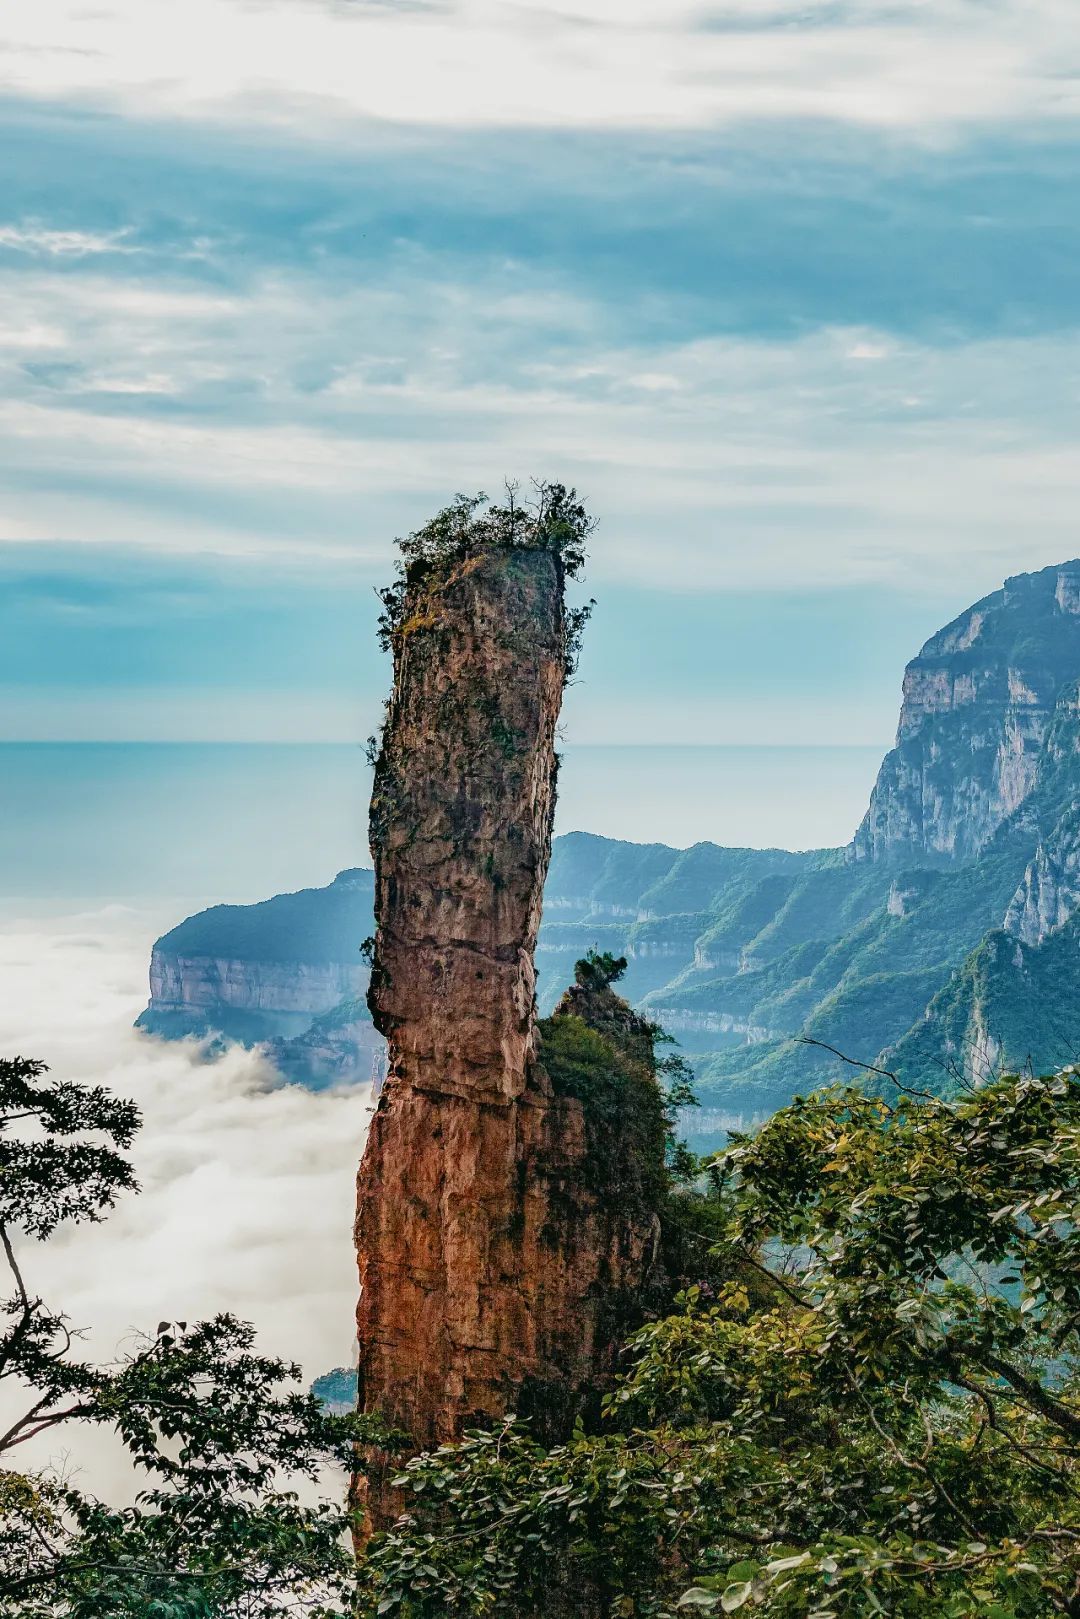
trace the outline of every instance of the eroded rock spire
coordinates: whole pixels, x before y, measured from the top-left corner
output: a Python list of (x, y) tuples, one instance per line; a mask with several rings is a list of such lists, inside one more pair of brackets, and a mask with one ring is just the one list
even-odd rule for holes
[[(583, 1167), (589, 1149), (580, 1100), (557, 1094), (539, 1058), (533, 956), (550, 848), (556, 773), (555, 737), (563, 690), (583, 618), (565, 607), (564, 578), (580, 566), (589, 521), (571, 493), (547, 486), (529, 510), (461, 500), (404, 545), (400, 582), (385, 595), (384, 636), (394, 655), (394, 683), (378, 758), (371, 811), (377, 924), (369, 1005), (389, 1047), (389, 1069), (359, 1173), (356, 1234), (361, 1290), (358, 1313), (360, 1406), (405, 1431), (417, 1451), (451, 1440), (468, 1424), (532, 1408), (550, 1425), (563, 1419), (604, 1350), (611, 1295), (642, 1275), (652, 1240), (652, 1217), (630, 1203), (609, 1211)], [(375, 1456), (367, 1502), (375, 1526), (393, 1514), (395, 1497)]]

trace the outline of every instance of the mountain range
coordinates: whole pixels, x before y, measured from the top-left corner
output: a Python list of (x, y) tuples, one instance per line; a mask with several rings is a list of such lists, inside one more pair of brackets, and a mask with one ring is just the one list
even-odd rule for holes
[[(688, 1122), (698, 1139), (756, 1121), (798, 1093), (851, 1070), (841, 1057), (887, 1069), (906, 1084), (937, 1091), (982, 1081), (1002, 1068), (1053, 1068), (1076, 1060), (1080, 1044), (1080, 560), (1013, 577), (933, 636), (906, 668), (896, 744), (882, 762), (865, 816), (848, 846), (816, 851), (632, 844), (578, 831), (555, 839), (537, 955), (541, 1010), (549, 1011), (590, 947), (627, 956), (626, 996), (676, 1037), (695, 1070), (702, 1107)], [(248, 1043), (267, 1042), (280, 1068), (305, 1084), (319, 1085), (378, 1074), (382, 1048), (363, 1003), (367, 974), (359, 946), (372, 931), (373, 873), (359, 868), (339, 874), (332, 884), (248, 906), (217, 906), (189, 918), (156, 942), (151, 965), (151, 999), (140, 1026), (164, 1036), (216, 1033)]]

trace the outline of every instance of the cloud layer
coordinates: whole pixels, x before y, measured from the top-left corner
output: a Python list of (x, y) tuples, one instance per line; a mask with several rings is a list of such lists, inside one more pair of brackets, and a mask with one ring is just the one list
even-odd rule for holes
[[(1071, 551), (1080, 318), (1071, 144), (983, 139), (944, 151), (841, 132), (743, 126), (736, 140), (706, 133), (427, 132), (375, 130), (357, 152), (199, 129), (181, 145), (170, 125), (62, 117), (9, 107), (10, 220), (0, 222), (0, 540), (99, 543), (255, 557), (346, 559), (384, 577), (393, 535), (416, 524), (453, 491), (542, 472), (576, 480), (605, 518), (596, 540), (594, 579), (668, 590), (815, 588), (844, 582), (926, 589), (928, 560), (958, 583), (981, 565), (980, 585)], [(318, 7), (293, 9), (318, 31)]]
[(568, 5), (532, 0), (464, 0), (402, 5), (359, 0), (188, 0), (182, 9), (165, 0), (121, 0), (88, 9), (76, 0), (35, 0), (5, 17), (0, 84), (14, 94), (72, 101), (135, 113), (269, 123), (339, 138), (367, 119), (417, 124), (584, 128), (644, 126), (682, 127), (795, 117), (934, 133), (995, 120), (1076, 118), (1078, 94), (1060, 66), (1080, 45), (1080, 22), (1067, 0), (1004, 0), (991, 6), (968, 0), (790, 4), (790, 0), (669, 0), (662, 8), (642, 0), (575, 0)]
[[(317, 1095), (280, 1085), (256, 1056), (234, 1049), (218, 1061), (208, 1063), (194, 1044), (165, 1045), (136, 1034), (129, 1026), (142, 1003), (150, 935), (146, 919), (116, 908), (108, 912), (8, 925), (0, 939), (0, 1052), (40, 1056), (60, 1076), (101, 1084), (139, 1103), (145, 1122), (132, 1154), (143, 1191), (125, 1198), (105, 1223), (59, 1234), (46, 1245), (20, 1245), (28, 1283), (88, 1333), (88, 1354), (107, 1358), (137, 1330), (152, 1330), (160, 1319), (196, 1319), (226, 1308), (256, 1323), (264, 1349), (302, 1362), (308, 1378), (350, 1359), (356, 1271), (351, 1248), (352, 1184), (366, 1129), (367, 1092)], [(98, 1487), (112, 1489), (126, 1480), (126, 1471), (111, 1445), (66, 1432), (35, 1444), (34, 1462), (64, 1462), (65, 1451)]]
[[(589, 588), (618, 605), (635, 645), (658, 601), (710, 605), (717, 642), (737, 596), (755, 619), (770, 598), (803, 593), (806, 617), (860, 653), (868, 603), (920, 626), (870, 672), (874, 716), (836, 709), (827, 655), (777, 665), (790, 694), (761, 737), (888, 735), (900, 664), (924, 633), (1011, 573), (1073, 555), (1080, 490), (1080, 292), (1074, 184), (1080, 137), (1071, 65), (1080, 46), (1080, 14), (1062, 1), (732, 0), (723, 3), (318, 0), (116, 0), (89, 10), (68, 0), (11, 6), (0, 43), (0, 135), (6, 162), (0, 253), (0, 569), (26, 575), (29, 549), (47, 575), (116, 574), (130, 556), (161, 575), (136, 601), (148, 618), (75, 668), (80, 633), (48, 641), (55, 679), (0, 674), (16, 734), (126, 735), (183, 734), (186, 712), (215, 698), (154, 607), (176, 566), (235, 569), (206, 618), (234, 659), (207, 652), (221, 682), (218, 734), (354, 736), (353, 713), (377, 708), (384, 676), (343, 670), (371, 617), (360, 610), (353, 641), (329, 612), (322, 642), (343, 649), (334, 675), (315, 649), (310, 671), (250, 633), (270, 581), (298, 580), (295, 646), (315, 647), (300, 620), (339, 591), (364, 593), (388, 576), (393, 540), (454, 493), (538, 474), (574, 480), (600, 516)], [(745, 736), (746, 694), (721, 685), (707, 634), (689, 685), (717, 740)], [(655, 643), (648, 715), (688, 712), (688, 682), (667, 680), (674, 645)], [(139, 673), (145, 639), (157, 630), (173, 683)], [(606, 734), (623, 741), (634, 725), (629, 711)], [(81, 599), (81, 624), (106, 611)], [(843, 623), (823, 603), (848, 599)]]

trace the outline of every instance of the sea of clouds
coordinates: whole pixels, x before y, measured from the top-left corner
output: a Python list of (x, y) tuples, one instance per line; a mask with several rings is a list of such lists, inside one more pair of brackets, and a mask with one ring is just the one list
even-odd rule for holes
[[(0, 932), (0, 1054), (41, 1057), (57, 1077), (102, 1084), (139, 1104), (145, 1122), (132, 1153), (141, 1189), (100, 1224), (61, 1231), (44, 1245), (23, 1238), (17, 1245), (29, 1288), (87, 1332), (82, 1348), (90, 1358), (106, 1360), (164, 1319), (194, 1321), (225, 1309), (256, 1323), (260, 1349), (301, 1362), (306, 1381), (353, 1358), (355, 1270), (351, 1241), (354, 1177), (370, 1114), (368, 1087), (316, 1095), (286, 1084), (260, 1056), (234, 1047), (215, 1059), (196, 1041), (166, 1044), (131, 1028), (145, 1001), (147, 959), (155, 929), (149, 916), (116, 906), (91, 913), (7, 920)], [(120, 1487), (129, 1474), (109, 1437), (67, 1428), (24, 1447), (20, 1466), (57, 1465), (103, 1493)]]

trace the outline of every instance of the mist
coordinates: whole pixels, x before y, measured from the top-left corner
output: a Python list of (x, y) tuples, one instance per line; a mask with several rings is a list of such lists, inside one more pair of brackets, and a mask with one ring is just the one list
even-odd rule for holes
[[(371, 1107), (368, 1087), (314, 1094), (284, 1083), (261, 1055), (232, 1047), (216, 1058), (197, 1040), (165, 1044), (130, 1027), (143, 1003), (152, 924), (147, 915), (118, 906), (65, 917), (9, 921), (0, 940), (0, 1054), (42, 1058), (56, 1077), (101, 1084), (138, 1103), (145, 1121), (131, 1154), (142, 1191), (122, 1197), (113, 1213), (98, 1225), (62, 1229), (45, 1244), (22, 1237), (17, 1246), (28, 1287), (86, 1333), (81, 1348), (89, 1359), (106, 1360), (162, 1320), (195, 1320), (225, 1309), (256, 1324), (260, 1350), (300, 1362), (306, 1381), (353, 1358), (355, 1271), (351, 1242), (354, 1179)], [(76, 1427), (54, 1431), (20, 1450), (20, 1466), (58, 1466), (106, 1494), (130, 1477), (121, 1454), (106, 1436)]]

